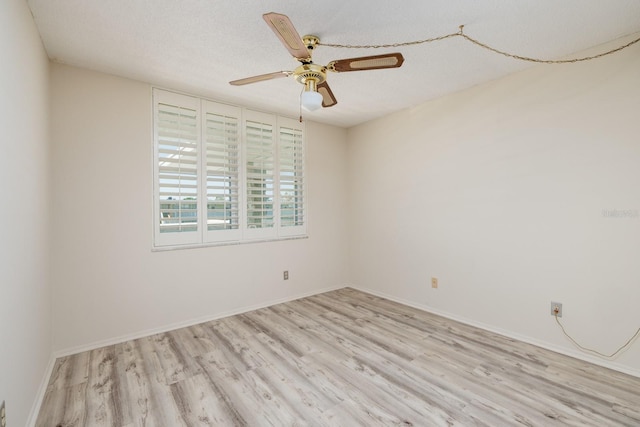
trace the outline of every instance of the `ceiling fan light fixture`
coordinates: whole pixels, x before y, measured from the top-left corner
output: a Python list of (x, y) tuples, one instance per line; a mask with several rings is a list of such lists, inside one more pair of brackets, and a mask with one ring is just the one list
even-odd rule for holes
[(313, 111), (317, 110), (322, 107), (323, 98), (321, 94), (316, 91), (310, 91), (304, 90), (301, 95), (301, 103), (302, 107), (308, 111)]

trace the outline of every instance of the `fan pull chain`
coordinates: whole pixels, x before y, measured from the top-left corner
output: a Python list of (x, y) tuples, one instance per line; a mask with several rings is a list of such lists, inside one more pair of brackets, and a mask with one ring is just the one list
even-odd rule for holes
[(478, 46), (495, 53), (518, 60), (538, 63), (551, 64), (558, 64), (573, 63), (591, 60), (606, 56), (622, 50), (631, 46), (636, 43), (640, 42), (640, 37), (637, 38), (624, 45), (618, 47), (595, 55), (577, 58), (558, 60), (554, 60), (530, 57), (528, 57), (503, 51), (488, 45), (468, 35), (463, 32), (464, 25), (460, 25), (458, 32), (437, 37), (413, 41), (389, 44), (367, 45), (361, 45), (335, 44), (320, 42), (316, 44), (336, 48), (363, 49), (372, 49), (398, 47), (415, 45), (434, 42), (456, 37), (461, 37), (470, 42)]
[(299, 101), (299, 122), (302, 123), (303, 123), (302, 110), (302, 95), (305, 89), (304, 86), (300, 94)]

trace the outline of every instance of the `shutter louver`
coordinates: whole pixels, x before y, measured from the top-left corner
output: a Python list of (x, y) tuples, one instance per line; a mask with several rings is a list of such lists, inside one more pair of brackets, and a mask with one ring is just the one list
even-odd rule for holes
[(240, 221), (239, 216), (239, 132), (239, 118), (219, 114), (207, 113), (205, 127), (206, 153), (206, 168), (207, 178), (206, 182), (207, 204), (207, 230), (238, 230)]
[(158, 197), (159, 209), (160, 233), (171, 233), (194, 232), (198, 230), (198, 138), (197, 111), (191, 109), (163, 103), (159, 103), (157, 113)]
[(284, 127), (280, 127), (279, 133), (280, 141), (279, 163), (280, 167), (279, 181), (280, 201), (280, 223), (281, 227), (304, 226), (304, 203), (305, 199), (304, 188), (304, 168), (303, 135), (302, 130)]
[(273, 125), (254, 121), (246, 120), (246, 183), (247, 213), (246, 224), (248, 229), (274, 228), (274, 181), (275, 177), (274, 170), (274, 144)]

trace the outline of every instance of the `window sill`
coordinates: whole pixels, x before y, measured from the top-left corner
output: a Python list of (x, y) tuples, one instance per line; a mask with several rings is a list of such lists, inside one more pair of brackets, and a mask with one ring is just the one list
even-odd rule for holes
[(193, 244), (178, 245), (158, 246), (153, 246), (151, 249), (152, 252), (160, 252), (191, 249), (226, 246), (233, 246), (258, 243), (273, 242), (295, 240), (300, 240), (309, 239), (308, 235), (305, 235), (281, 237), (277, 238), (257, 239), (237, 241), (217, 242), (213, 242)]

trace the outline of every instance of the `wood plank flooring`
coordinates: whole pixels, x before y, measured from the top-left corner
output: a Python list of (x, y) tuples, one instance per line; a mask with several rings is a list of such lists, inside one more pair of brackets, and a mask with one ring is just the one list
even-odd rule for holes
[(346, 288), (238, 315), (57, 359), (36, 425), (40, 427), (99, 426), (392, 426), (640, 426), (640, 379), (602, 368), (358, 291)]

